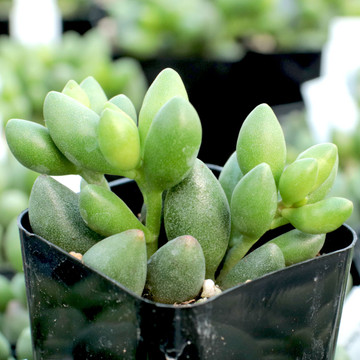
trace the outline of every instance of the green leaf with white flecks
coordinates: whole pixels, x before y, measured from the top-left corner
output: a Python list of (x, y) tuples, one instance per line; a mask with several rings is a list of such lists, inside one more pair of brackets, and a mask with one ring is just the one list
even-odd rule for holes
[(313, 146), (307, 149), (300, 154), (297, 158), (298, 159), (312, 158), (317, 160), (318, 164), (318, 175), (316, 181), (312, 190), (312, 192), (319, 188), (330, 175), (334, 168), (334, 166), (337, 166), (338, 158), (338, 154), (337, 145), (330, 143), (322, 143)]
[(29, 220), (34, 233), (44, 238), (68, 252), (73, 251), (83, 253), (100, 240), (102, 236), (88, 228), (80, 215), (78, 201), (78, 195), (65, 186), (49, 176), (45, 175), (40, 175), (36, 180), (32, 189), (29, 201)]
[(331, 197), (319, 201), (315, 203), (306, 205), (296, 208), (285, 208), (281, 210), (281, 215), (285, 218), (296, 228), (306, 233), (315, 234), (327, 233), (335, 230), (343, 224), (350, 216), (353, 210), (353, 203), (347, 199), (339, 197)]
[(80, 213), (83, 219), (88, 226), (95, 231), (104, 236), (108, 236), (131, 229), (138, 229), (144, 232), (146, 237), (148, 237), (148, 233), (145, 227), (122, 200), (114, 193), (110, 190), (98, 185), (90, 184), (82, 187), (79, 197), (79, 203)]
[(176, 238), (170, 241), (157, 250), (150, 258), (148, 262), (148, 271), (146, 284), (146, 288), (153, 300), (158, 302), (171, 304), (184, 302), (195, 298), (199, 293), (205, 279), (205, 261), (201, 246), (193, 236), (185, 235)]
[(285, 205), (290, 206), (294, 204), (304, 200), (314, 187), (317, 179), (318, 173), (318, 163), (316, 159), (310, 158), (306, 158), (297, 160), (292, 163), (287, 167), (285, 169), (281, 175), (279, 183), (279, 188), (280, 194)]
[(138, 129), (131, 118), (125, 113), (121, 111), (114, 111), (106, 108), (101, 115), (98, 128), (98, 140), (100, 149), (106, 160), (115, 168), (126, 171), (136, 168), (140, 161), (140, 141)]
[(168, 190), (166, 196), (164, 206), (164, 220), (167, 237), (170, 239), (183, 235), (190, 235), (196, 238), (202, 246), (206, 262), (206, 278), (213, 278), (216, 271), (227, 249), (230, 235), (230, 210), (226, 196), (221, 186), (212, 172), (204, 163), (197, 159), (191, 172), (182, 182)]
[(286, 266), (298, 263), (315, 257), (319, 252), (322, 248), (325, 242), (326, 234), (313, 234), (305, 233), (297, 229), (293, 229), (284, 233), (269, 241), (269, 243), (274, 243), (279, 246), (282, 251), (284, 255)]
[(54, 175), (78, 174), (78, 170), (76, 166), (67, 159), (56, 146), (51, 137), (47, 128), (34, 122), (20, 119), (12, 119), (7, 122), (5, 130), (6, 139), (10, 149), (19, 162), (29, 169), (43, 174)]
[(114, 104), (128, 115), (131, 117), (135, 124), (137, 124), (137, 115), (135, 107), (131, 100), (125, 95), (124, 94), (120, 94), (111, 98), (109, 101), (110, 102)]
[(62, 91), (62, 93), (73, 98), (81, 103), (86, 107), (90, 107), (90, 102), (89, 98), (86, 93), (80, 86), (77, 82), (73, 80), (69, 80), (65, 86)]
[(260, 104), (247, 117), (241, 126), (237, 142), (236, 149), (237, 157), (241, 171), (245, 174), (256, 166), (261, 163), (267, 163), (271, 169), (276, 183), (278, 183), (281, 174), (284, 168), (286, 160), (286, 147), (284, 135), (280, 124), (276, 116), (270, 107), (266, 104)]
[(107, 101), (107, 97), (104, 91), (101, 86), (96, 80), (96, 79), (91, 76), (90, 76), (86, 78), (80, 83), (80, 87), (84, 90), (88, 97), (90, 105), (90, 108), (97, 113), (100, 114), (106, 101)]
[(232, 194), (235, 187), (243, 175), (239, 166), (237, 160), (236, 152), (234, 152), (227, 161), (224, 166), (219, 176), (219, 181), (224, 190), (226, 195), (230, 204)]
[(250, 253), (238, 262), (218, 283), (222, 290), (228, 289), (245, 282), (249, 280), (253, 280), (266, 274), (283, 268), (285, 267), (285, 263), (284, 256), (280, 248), (276, 244), (270, 243), (266, 243)]
[(117, 170), (112, 167), (105, 159), (99, 147), (97, 139), (97, 129), (100, 116), (93, 111), (67, 95), (57, 92), (51, 90), (46, 97), (44, 103), (44, 114), (45, 122), (51, 137), (58, 148), (68, 159), (76, 165), (96, 172), (112, 174), (117, 174)]
[(188, 99), (188, 96), (182, 80), (179, 74), (174, 70), (170, 68), (166, 68), (159, 73), (147, 91), (144, 98), (139, 114), (139, 129), (141, 142), (141, 146), (145, 145), (145, 140), (152, 122), (155, 116), (162, 106), (174, 96), (179, 96)]
[(195, 109), (188, 101), (181, 97), (173, 97), (160, 109), (152, 123), (145, 142), (143, 164), (146, 181), (149, 187), (158, 190), (165, 190), (177, 184), (188, 174), (192, 167), (198, 154), (201, 142), (202, 134), (202, 130), (199, 117)]
[(269, 229), (277, 209), (277, 191), (273, 175), (268, 164), (264, 163), (258, 165), (244, 176), (235, 187), (232, 197), (230, 207), (233, 226), (243, 235), (252, 239), (258, 239)]
[(121, 284), (140, 296), (142, 293), (145, 285), (147, 268), (147, 260), (145, 238), (141, 230), (132, 229), (106, 238), (97, 243), (84, 254), (82, 260), (85, 264), (108, 276)]

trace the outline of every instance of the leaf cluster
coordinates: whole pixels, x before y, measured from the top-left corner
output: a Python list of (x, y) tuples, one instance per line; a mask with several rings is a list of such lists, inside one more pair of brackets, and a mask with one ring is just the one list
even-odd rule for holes
[[(112, 278), (139, 295), (145, 293), (155, 301), (173, 303), (189, 301), (199, 295), (205, 279), (212, 279), (224, 290), (245, 281), (316, 256), (323, 246), (325, 234), (338, 228), (351, 214), (352, 204), (349, 200), (337, 197), (326, 198), (337, 174), (338, 158), (336, 146), (329, 143), (316, 145), (301, 153), (292, 164), (286, 165), (286, 144), (280, 124), (270, 107), (265, 104), (258, 105), (247, 117), (240, 129), (236, 148), (217, 179), (208, 167), (197, 157), (202, 139), (202, 128), (198, 114), (190, 102), (184, 85), (178, 73), (168, 67), (158, 75), (146, 93), (139, 114), (128, 96), (120, 94), (108, 99), (100, 85), (92, 76), (79, 83), (71, 79), (61, 92), (52, 91), (46, 96), (43, 109), (45, 126), (17, 118), (9, 120), (6, 127), (6, 138), (12, 152), (23, 165), (43, 175), (36, 180), (30, 197), (29, 218), (34, 232), (68, 251), (80, 252), (84, 263)], [(136, 216), (122, 199), (112, 192), (106, 179), (105, 174), (128, 177), (136, 182), (144, 200), (143, 218)], [(51, 178), (51, 175), (79, 174), (83, 179), (80, 193), (76, 194)], [(269, 230), (289, 223), (295, 228), (249, 253), (254, 244)], [(163, 246), (158, 246), (162, 225), (166, 234)]]

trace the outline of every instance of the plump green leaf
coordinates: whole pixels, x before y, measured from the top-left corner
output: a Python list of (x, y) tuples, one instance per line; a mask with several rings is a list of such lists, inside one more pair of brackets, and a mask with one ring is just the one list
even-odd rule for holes
[(86, 78), (80, 83), (80, 87), (84, 90), (87, 95), (90, 102), (90, 108), (94, 111), (99, 114), (102, 112), (103, 108), (104, 105), (107, 100), (107, 97), (104, 91), (101, 86), (96, 80), (96, 79), (91, 76), (90, 76)]
[(15, 188), (10, 188), (0, 192), (0, 224), (5, 230), (9, 226), (10, 222), (20, 214), (20, 212), (26, 209), (28, 202), (28, 195), (23, 191), (19, 189)]
[(221, 186), (212, 172), (204, 163), (197, 159), (191, 172), (182, 182), (167, 191), (164, 206), (164, 218), (165, 228), (168, 240), (183, 235), (191, 235), (197, 239), (201, 245), (203, 250), (206, 262), (206, 277), (214, 279), (214, 274), (220, 263), (224, 255), (227, 248), (230, 234), (230, 211), (226, 196)]
[(100, 149), (106, 160), (115, 168), (122, 170), (130, 170), (136, 168), (140, 161), (140, 140), (138, 130), (132, 119), (123, 112), (119, 112), (108, 109), (105, 109), (101, 115), (98, 130), (98, 141)]
[(11, 346), (9, 340), (0, 332), (0, 359), (4, 360), (11, 359), (11, 353), (12, 355)]
[(222, 290), (228, 289), (240, 284), (248, 280), (253, 280), (266, 274), (283, 268), (285, 267), (285, 262), (283, 253), (276, 244), (267, 243), (258, 248), (250, 253), (237, 263), (225, 276), (218, 284)]
[(15, 271), (20, 273), (23, 272), (23, 263), (22, 258), (21, 245), (19, 233), (19, 229), (17, 223), (17, 215), (11, 221), (6, 228), (3, 237), (3, 244), (2, 249), (5, 257)]
[(143, 231), (147, 236), (147, 231), (145, 227), (122, 200), (110, 190), (98, 185), (91, 184), (82, 187), (79, 197), (79, 202), (80, 214), (87, 225), (96, 232), (104, 236), (108, 236), (128, 230), (133, 229), (138, 229)]
[(150, 127), (145, 143), (143, 164), (146, 181), (149, 187), (160, 190), (165, 190), (179, 183), (188, 173), (191, 169), (197, 156), (200, 147), (202, 135), (202, 130), (200, 120), (195, 109), (188, 101), (181, 97), (174, 97), (166, 103), (157, 114)]
[(337, 162), (338, 157), (338, 153), (337, 146), (331, 143), (323, 143), (312, 146), (301, 153), (297, 158), (298, 159), (313, 158), (317, 160), (318, 164), (318, 174), (316, 182), (312, 191), (314, 191), (328, 178)]
[(234, 233), (235, 226), (232, 223), (232, 232), (229, 244), (229, 248), (223, 261), (222, 264), (221, 270), (216, 280), (221, 282), (221, 281), (232, 268), (245, 256), (259, 239), (255, 238), (254, 239), (244, 236), (240, 232), (235, 234)]
[(205, 259), (199, 242), (193, 236), (185, 235), (176, 238), (170, 241), (157, 250), (150, 258), (148, 262), (148, 270), (146, 284), (146, 288), (151, 298), (156, 302), (172, 304), (179, 303), (193, 299), (199, 294), (205, 279)]
[(125, 95), (123, 94), (119, 94), (110, 99), (109, 102), (113, 103), (114, 104), (120, 109), (124, 111), (125, 113), (131, 117), (135, 124), (137, 124), (137, 115), (135, 107), (131, 100)]
[(78, 174), (77, 167), (65, 157), (56, 146), (51, 137), (47, 128), (39, 124), (30, 121), (17, 119), (12, 119), (7, 122), (5, 130), (6, 139), (11, 151), (20, 163), (32, 170), (43, 174), (54, 175)]
[(339, 157), (337, 156), (335, 163), (328, 177), (323, 181), (321, 185), (309, 194), (307, 198), (307, 202), (308, 204), (317, 202), (325, 198), (325, 196), (329, 194), (332, 188), (337, 177), (338, 171), (338, 169)]
[(70, 161), (79, 166), (101, 173), (116, 174), (117, 170), (112, 167), (105, 159), (100, 150), (97, 139), (97, 129), (100, 117), (95, 112), (68, 96), (59, 92), (51, 91), (46, 97), (44, 103), (44, 118), (51, 137), (56, 145), (60, 150)]
[(0, 310), (2, 314), (5, 310), (9, 301), (15, 297), (11, 288), (11, 283), (9, 279), (3, 274), (0, 274)]
[[(2, 330), (3, 334), (8, 340), (10, 344), (16, 344), (16, 342), (24, 328), (28, 327), (30, 326), (29, 315), (28, 309), (22, 305), (19, 301), (10, 301), (4, 313), (2, 319)], [(6, 360), (12, 360), (11, 357)]]
[(127, 231), (105, 238), (93, 246), (84, 254), (82, 259), (85, 264), (97, 270), (118, 282), (135, 293), (140, 296), (142, 293), (145, 285), (147, 268), (147, 259), (145, 239), (144, 234), (141, 230), (132, 229)]
[(54, 179), (46, 175), (40, 175), (35, 182), (30, 196), (29, 205), (29, 220), (34, 233), (44, 238), (68, 252), (73, 251), (83, 253), (87, 250), (103, 237), (87, 227), (80, 215), (78, 200), (78, 195)]
[(343, 224), (350, 216), (353, 210), (353, 203), (347, 199), (339, 197), (330, 197), (312, 204), (305, 205), (297, 208), (286, 208), (282, 209), (281, 214), (286, 219), (296, 228), (304, 232), (312, 234), (320, 234), (330, 232), (335, 230)]
[(148, 131), (155, 116), (162, 106), (173, 97), (178, 96), (188, 99), (188, 96), (185, 87), (179, 74), (174, 70), (170, 68), (166, 68), (159, 73), (147, 91), (142, 104), (139, 115), (139, 130), (142, 148), (144, 146)]
[(227, 197), (229, 203), (230, 203), (232, 194), (235, 187), (243, 175), (238, 164), (236, 152), (234, 152), (229, 158), (225, 164), (219, 176), (219, 181), (224, 190)]
[(244, 176), (235, 187), (230, 204), (231, 214), (233, 224), (240, 233), (249, 238), (254, 239), (258, 239), (269, 229), (276, 212), (277, 206), (277, 191), (273, 175), (268, 164), (264, 163), (258, 165)]
[(87, 107), (90, 107), (90, 102), (89, 98), (86, 93), (80, 86), (77, 82), (73, 80), (69, 80), (65, 86), (62, 91), (62, 93), (76, 100), (82, 104)]
[(287, 266), (298, 263), (315, 257), (319, 252), (322, 248), (325, 242), (326, 234), (311, 234), (302, 232), (297, 229), (293, 229), (280, 235), (277, 237), (269, 241), (269, 243), (273, 243), (279, 246), (284, 255), (286, 267)]
[[(19, 335), (18, 339), (17, 339), (15, 347), (16, 349), (16, 353), (17, 359), (20, 359), (33, 360), (33, 348), (32, 335), (30, 326), (28, 326), (23, 329)], [(11, 360), (11, 358), (7, 359)]]
[(281, 174), (284, 168), (286, 160), (286, 147), (284, 135), (281, 127), (276, 116), (270, 107), (266, 104), (260, 104), (247, 117), (241, 126), (237, 142), (236, 149), (237, 157), (241, 171), (245, 174), (262, 162), (269, 164), (273, 174), (276, 183), (278, 183)]
[(303, 201), (313, 188), (317, 179), (318, 169), (318, 165), (317, 160), (310, 158), (306, 158), (297, 160), (292, 163), (287, 167), (285, 169), (281, 175), (279, 183), (279, 188), (280, 194), (285, 205), (289, 206), (301, 201)]

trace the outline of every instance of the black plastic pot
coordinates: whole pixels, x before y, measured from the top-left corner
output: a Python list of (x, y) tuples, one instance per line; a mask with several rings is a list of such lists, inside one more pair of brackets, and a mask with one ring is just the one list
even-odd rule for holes
[[(28, 212), (24, 211), (18, 218), (21, 240), (34, 347), (34, 360), (103, 359), (170, 360), (199, 359), (273, 360), (296, 359), (318, 360), (333, 359), (346, 286), (346, 281), (352, 261), (353, 249), (357, 239), (354, 231), (346, 225), (329, 234), (321, 256), (267, 275), (258, 279), (231, 289), (203, 303), (179, 307), (151, 302), (133, 294), (119, 284), (89, 268), (73, 257), (44, 239), (32, 233), (28, 218)], [(139, 209), (142, 201), (134, 182), (123, 178), (112, 183), (112, 189), (128, 203)]]

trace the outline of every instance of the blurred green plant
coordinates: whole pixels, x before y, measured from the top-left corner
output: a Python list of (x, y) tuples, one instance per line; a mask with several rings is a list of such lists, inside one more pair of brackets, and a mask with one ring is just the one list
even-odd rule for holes
[(205, 0), (185, 0), (180, 2), (172, 0), (125, 0), (119, 1), (96, 2), (107, 12), (107, 16), (100, 24), (100, 28), (107, 34), (111, 36), (112, 41), (119, 52), (142, 58), (149, 58), (158, 56), (197, 57), (228, 59), (236, 59), (241, 56), (242, 50), (237, 41), (228, 31), (224, 18), (217, 8), (214, 2)]
[(60, 11), (63, 17), (63, 18), (68, 19), (83, 18), (87, 16), (90, 8), (92, 4), (92, 2), (87, 0), (57, 0), (59, 8)]
[(15, 42), (7, 36), (1, 36), (0, 41), (0, 114), (4, 120), (14, 117), (23, 118), (25, 117), (36, 122), (42, 122), (42, 107), (43, 99), (51, 88), (61, 90), (68, 79), (81, 80), (91, 74), (102, 82), (104, 91), (110, 97), (116, 94), (119, 89), (130, 98), (136, 107), (139, 108), (147, 87), (147, 81), (143, 71), (138, 61), (129, 57), (124, 57), (114, 60), (112, 56), (112, 50), (110, 45), (99, 32), (94, 29), (81, 36), (75, 32), (68, 32), (64, 33), (61, 43), (52, 46), (36, 47), (26, 47)]
[(111, 0), (105, 1), (93, 0), (108, 13), (106, 19), (99, 24), (111, 38), (119, 52), (142, 58), (161, 56), (194, 57), (202, 57), (223, 60), (238, 60), (244, 52), (244, 47), (260, 51), (320, 50), (327, 38), (329, 21), (335, 16), (356, 16), (360, 14), (359, 2), (352, 0), (257, 0), (188, 0), (180, 2), (173, 0)]
[(25, 280), (24, 273), (20, 272), (10, 278), (0, 273), (0, 360), (12, 360), (14, 355), (17, 360), (32, 360), (32, 343), (30, 333), (30, 326), (28, 308), (25, 292)]
[(30, 194), (32, 186), (38, 174), (26, 168), (17, 162), (5, 144), (0, 161), (0, 271), (22, 272), (22, 260), (19, 234), (17, 226), (17, 217), (19, 213), (27, 208)]
[[(296, 50), (301, 51), (320, 51), (328, 38), (328, 31), (330, 22), (334, 17), (341, 16), (358, 16), (360, 13), (360, 5), (358, 1), (350, 0), (321, 0), (317, 1), (307, 0), (274, 0), (265, 10), (267, 18), (265, 22), (257, 26), (249, 37), (246, 33), (242, 33), (241, 38), (244, 34), (248, 43), (253, 47), (261, 49), (262, 47), (269, 50), (292, 51)], [(232, 0), (221, 0), (224, 1), (234, 1)]]
[(15, 358), (19, 360), (25, 359), (32, 360), (32, 346), (30, 334), (28, 309), (22, 259), (20, 239), (17, 223), (17, 219), (19, 212), (25, 210), (28, 206), (29, 197), (32, 186), (38, 174), (26, 168), (17, 162), (2, 139), (1, 146), (0, 169), (0, 359), (11, 360)]

